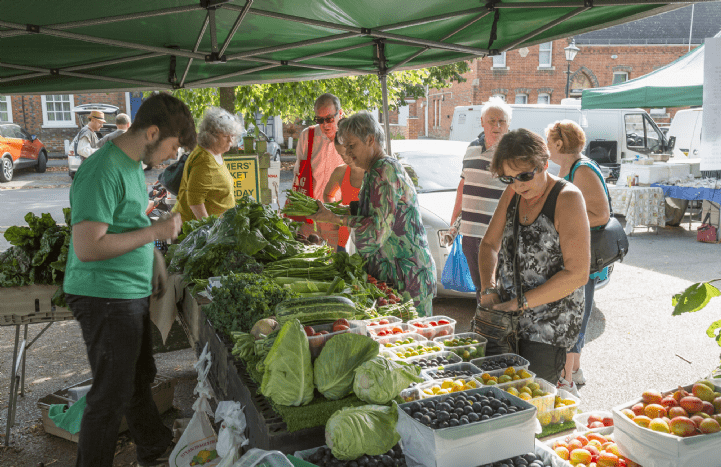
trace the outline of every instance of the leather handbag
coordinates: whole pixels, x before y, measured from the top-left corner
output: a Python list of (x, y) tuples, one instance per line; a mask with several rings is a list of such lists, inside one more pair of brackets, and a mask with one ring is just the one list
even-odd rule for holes
[(710, 223), (710, 213), (707, 213), (703, 221), (701, 226), (697, 230), (697, 241), (707, 243), (718, 243), (718, 233), (717, 228)]
[(628, 252), (629, 244), (626, 234), (621, 224), (611, 213), (611, 217), (606, 225), (595, 230), (591, 230), (591, 258), (590, 273), (602, 271), (607, 266), (617, 261), (622, 261), (625, 256)]

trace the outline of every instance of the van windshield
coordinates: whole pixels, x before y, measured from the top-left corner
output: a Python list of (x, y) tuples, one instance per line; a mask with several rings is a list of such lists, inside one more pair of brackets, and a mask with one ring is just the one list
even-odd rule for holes
[(660, 131), (647, 115), (638, 113), (639, 114), (629, 114), (625, 115), (625, 131), (627, 140), (626, 144), (628, 148), (640, 152), (645, 153), (662, 152), (664, 139)]

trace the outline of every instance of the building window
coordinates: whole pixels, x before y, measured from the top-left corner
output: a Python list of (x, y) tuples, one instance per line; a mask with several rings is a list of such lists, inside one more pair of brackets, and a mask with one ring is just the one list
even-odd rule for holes
[(516, 94), (515, 97), (515, 104), (527, 104), (528, 102), (528, 95), (526, 94)]
[(538, 95), (538, 99), (537, 103), (540, 104), (550, 104), (550, 94), (546, 93), (539, 93)]
[(506, 66), (506, 52), (502, 52), (500, 55), (494, 56), (492, 57), (493, 61), (493, 68), (505, 68)]
[(501, 99), (505, 102), (506, 100), (506, 96), (503, 94), (494, 94), (492, 97), (500, 98)]
[(76, 127), (74, 115), (71, 109), (74, 107), (74, 100), (72, 95), (43, 95), (41, 98), (43, 113), (43, 127)]
[(613, 75), (613, 80), (612, 84), (617, 84), (625, 82), (628, 80), (628, 72), (614, 72)]
[(11, 100), (10, 96), (0, 96), (0, 122), (5, 123), (12, 123), (12, 117)]
[(552, 66), (552, 42), (548, 42), (540, 44), (539, 49), (539, 67), (543, 67), (547, 68)]

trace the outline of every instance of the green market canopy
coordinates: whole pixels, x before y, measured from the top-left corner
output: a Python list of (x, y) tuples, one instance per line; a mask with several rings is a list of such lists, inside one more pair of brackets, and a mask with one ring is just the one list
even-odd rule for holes
[(671, 0), (656, 2), (645, 0), (562, 0), (558, 1), (398, 0), (128, 0), (112, 2), (65, 2), (54, 0), (25, 0), (21, 2), (4, 2), (0, 19), (0, 95), (65, 93), (215, 87), (315, 79), (360, 74), (376, 73), (383, 79), (388, 72), (437, 65), (488, 55), (603, 28), (668, 11), (690, 3)]
[(626, 108), (677, 107), (682, 106), (703, 105), (704, 55), (704, 45), (701, 45), (675, 61), (661, 68), (641, 77), (611, 86), (583, 90), (581, 103), (583, 109), (610, 108)]

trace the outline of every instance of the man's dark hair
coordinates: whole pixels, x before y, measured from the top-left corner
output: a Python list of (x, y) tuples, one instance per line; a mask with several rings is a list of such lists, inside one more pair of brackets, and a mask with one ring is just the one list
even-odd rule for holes
[(178, 99), (166, 93), (160, 93), (146, 98), (136, 113), (134, 122), (128, 131), (134, 133), (145, 130), (151, 126), (158, 126), (160, 133), (159, 141), (171, 137), (178, 137), (181, 146), (187, 149), (193, 149), (196, 144), (196, 133), (194, 120), (187, 105)]

